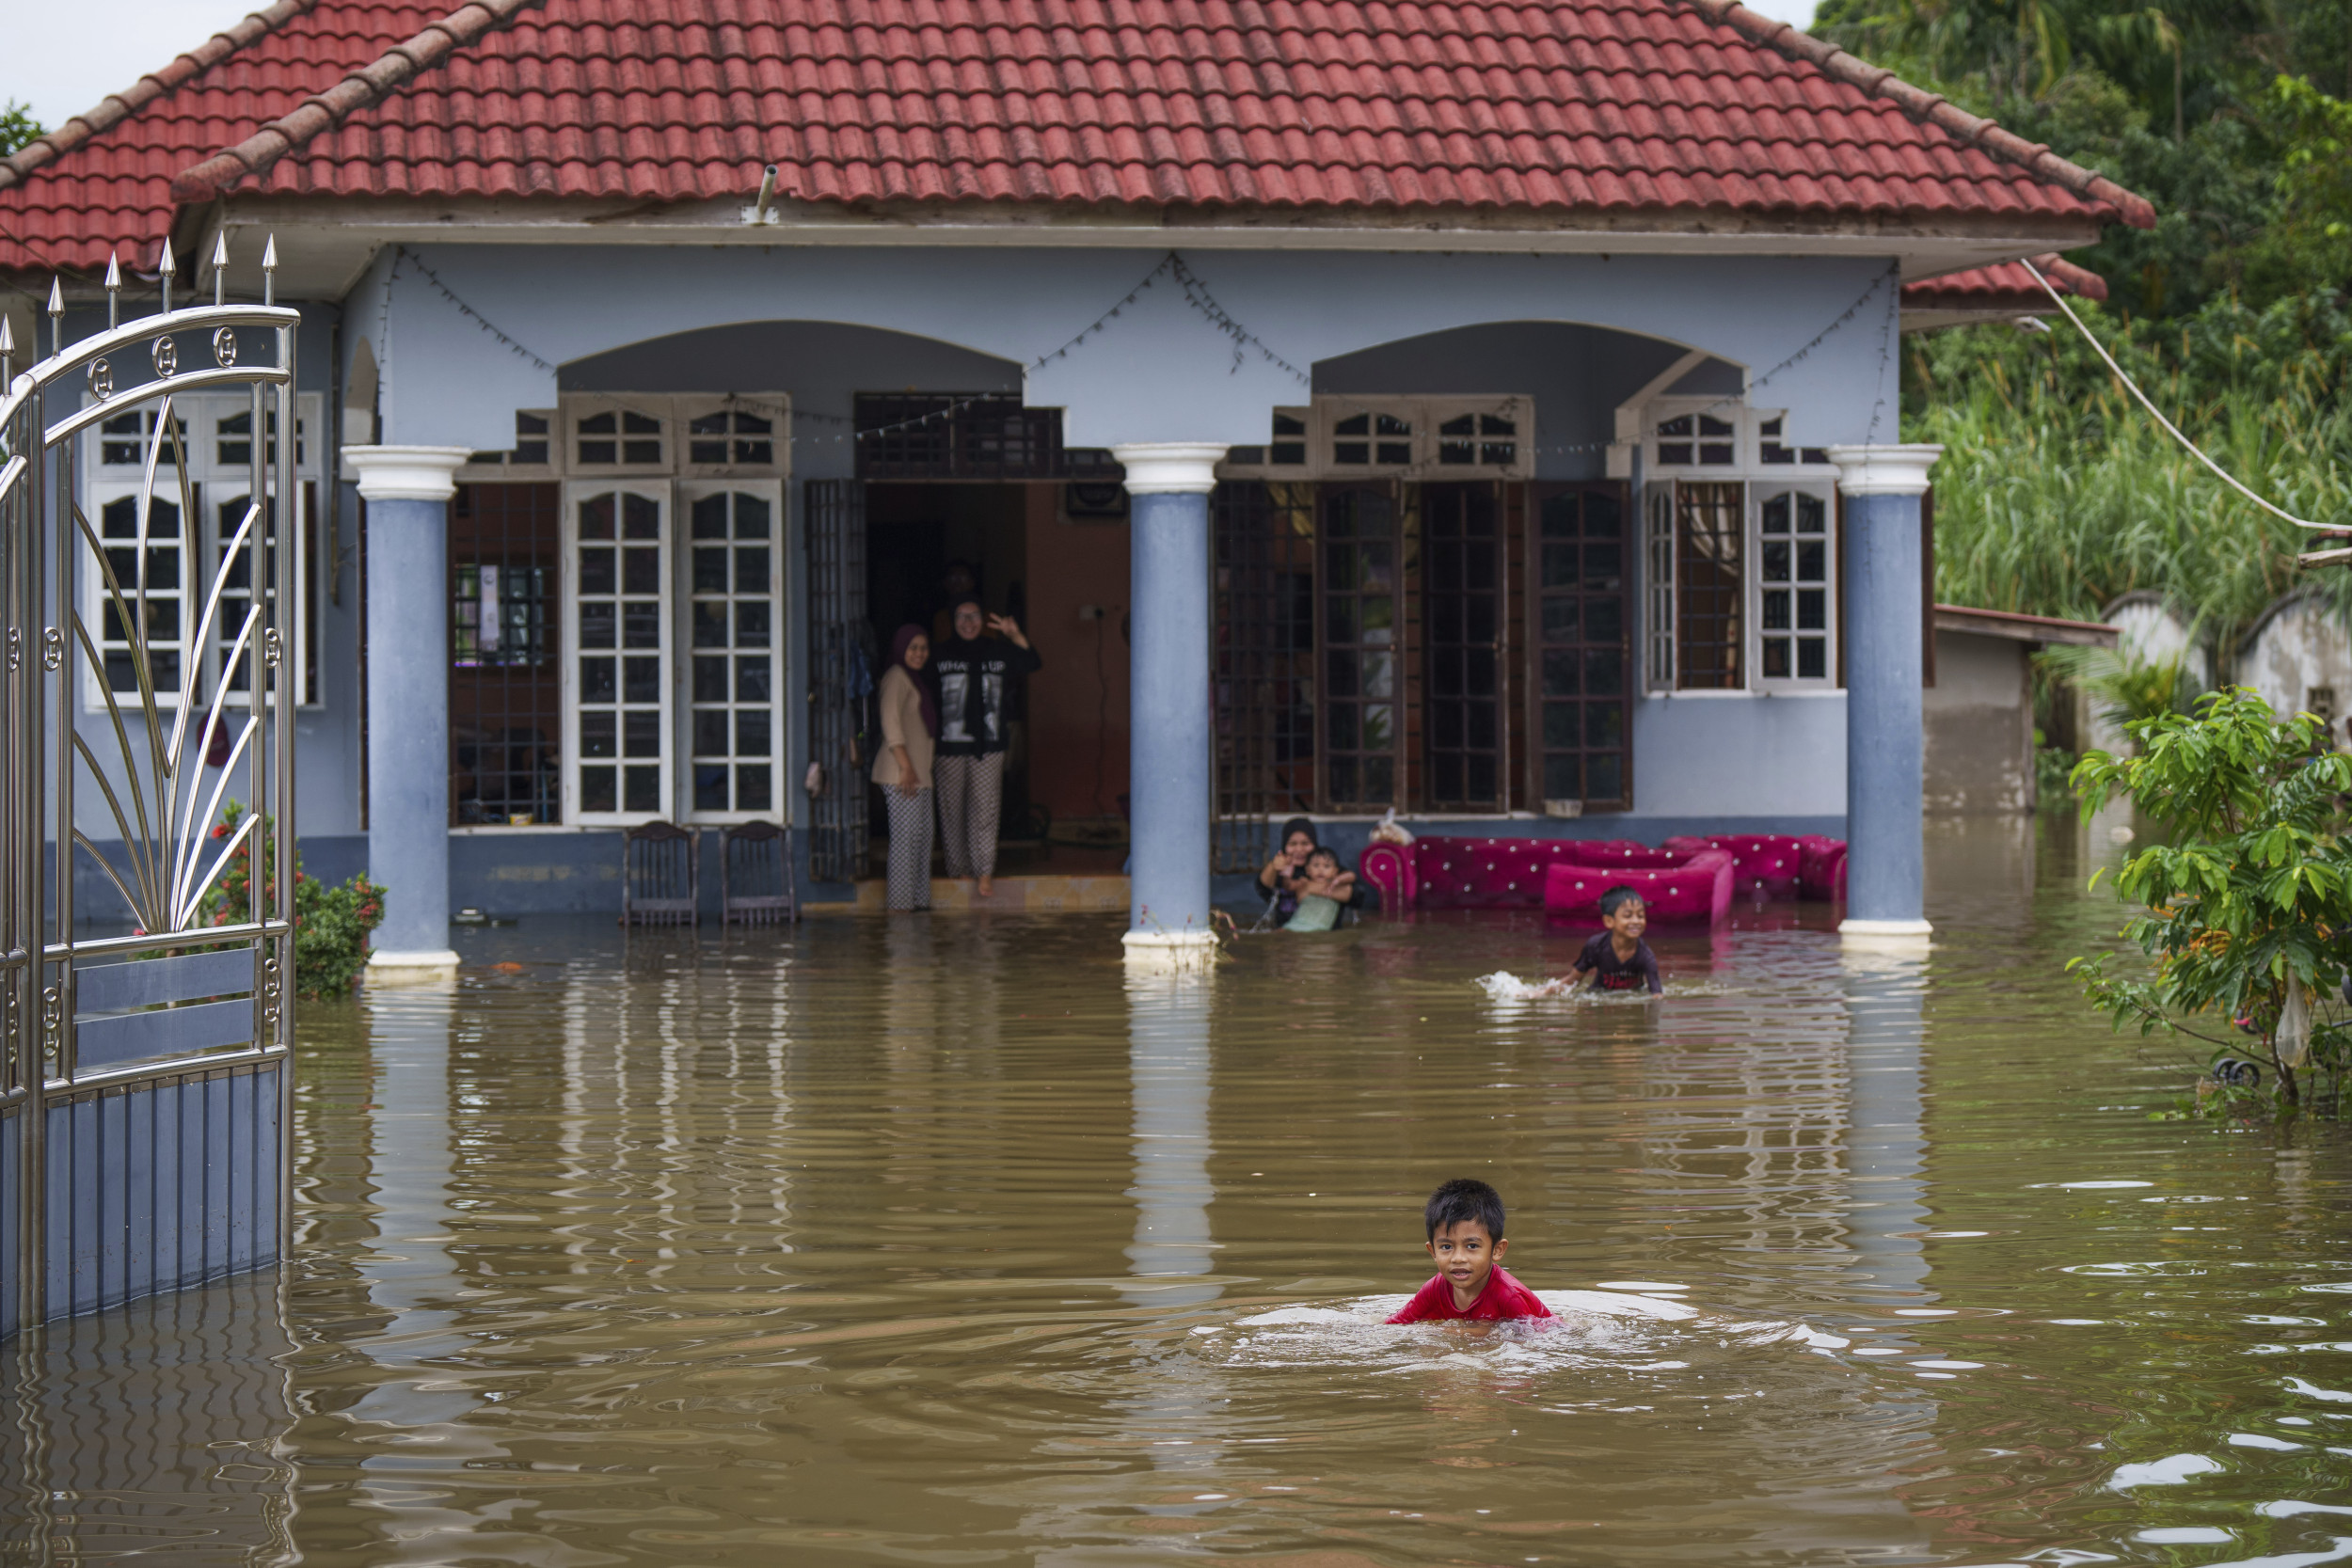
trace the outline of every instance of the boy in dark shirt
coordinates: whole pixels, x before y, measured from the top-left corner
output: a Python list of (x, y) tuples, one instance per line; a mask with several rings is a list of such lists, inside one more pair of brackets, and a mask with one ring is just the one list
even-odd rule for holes
[(1424, 1212), (1429, 1252), (1440, 1269), (1389, 1323), (1406, 1323), (1426, 1321), (1496, 1320), (1552, 1317), (1543, 1303), (1499, 1264), (1509, 1244), (1504, 1237), (1504, 1209), (1497, 1190), (1481, 1180), (1461, 1179), (1444, 1182), (1428, 1200)]
[(1646, 909), (1635, 890), (1621, 883), (1603, 892), (1598, 901), (1605, 930), (1592, 938), (1584, 946), (1574, 967), (1575, 976), (1565, 989), (1574, 990), (1589, 985), (1609, 990), (1636, 990), (1645, 986), (1652, 996), (1663, 993), (1657, 959), (1642, 939), (1646, 924)]

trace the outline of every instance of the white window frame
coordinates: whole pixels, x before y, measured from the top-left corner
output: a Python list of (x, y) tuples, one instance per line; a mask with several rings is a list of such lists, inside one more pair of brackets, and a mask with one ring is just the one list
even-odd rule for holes
[[(182, 511), (179, 537), (170, 544), (180, 553), (179, 586), (167, 594), (178, 605), (178, 637), (172, 641), (151, 644), (151, 654), (157, 649), (179, 652), (180, 686), (154, 692), (158, 708), (178, 708), (191, 670), (200, 668), (204, 651), (190, 641), (203, 605), (196, 577), (203, 552), (201, 542), (190, 536), (200, 527), (206, 500), (202, 485), (191, 483), (190, 506), (183, 508), (177, 483), (165, 490), (159, 467), (159, 488), (153, 499)], [(106, 711), (110, 686), (104, 664), (110, 652), (126, 650), (126, 643), (110, 643), (106, 637), (105, 576), (85, 544), (77, 541), (75, 547), (80, 575), (83, 624), (99, 654), (99, 668), (84, 672), (84, 706), (87, 712)], [(123, 501), (135, 501), (145, 491), (142, 479), (92, 479), (87, 483), (85, 508), (91, 528), (99, 536), (101, 548), (140, 549), (138, 539), (109, 539), (106, 534), (106, 508)], [(141, 700), (136, 687), (113, 694), (115, 703), (130, 713), (140, 711)], [(143, 557), (136, 562), (142, 581), (146, 578), (150, 562)], [(151, 552), (158, 546), (151, 534), (146, 548)], [(125, 585), (135, 608), (136, 590)], [(72, 656), (76, 666), (86, 663), (78, 653)]]
[[(561, 665), (559, 670), (564, 820), (580, 826), (634, 826), (656, 820), (672, 820), (679, 775), (678, 735), (675, 696), (676, 559), (675, 499), (671, 482), (615, 479), (575, 479), (563, 484), (559, 580)], [(660, 796), (656, 810), (589, 812), (582, 810), (581, 770), (589, 761), (581, 753), (581, 658), (606, 655), (606, 651), (584, 649), (580, 638), (580, 506), (583, 500), (605, 494), (634, 495), (653, 500), (659, 511), (656, 542), (665, 557), (658, 579), (658, 727), (666, 753), (659, 759)], [(615, 645), (608, 654), (616, 660), (616, 693), (627, 690), (617, 661), (629, 654), (616, 616)], [(619, 718), (631, 705), (617, 700), (612, 705), (621, 750), (626, 749), (626, 722)], [(615, 805), (627, 801), (625, 774), (616, 780)], [(630, 760), (624, 754), (611, 759), (616, 769), (628, 767)]]
[[(676, 445), (680, 426), (670, 395), (596, 394), (563, 398), (555, 431), (561, 452), (550, 451), (566, 479), (661, 480), (676, 473), (679, 460)], [(580, 422), (608, 413), (615, 419), (615, 458), (627, 456), (627, 441), (655, 439), (660, 443), (660, 460), (649, 464), (626, 462), (592, 463), (582, 458), (581, 442), (603, 440), (601, 436), (581, 436)], [(630, 417), (652, 420), (660, 427), (657, 434), (632, 433), (625, 428)]]
[[(220, 551), (232, 529), (221, 530), (217, 515), (222, 501), (250, 495), (250, 463), (223, 463), (218, 456), (223, 422), (250, 409), (248, 394), (195, 393), (174, 397), (171, 409), (183, 426), (194, 517), (183, 521), (181, 653), (183, 688), (156, 693), (159, 709), (178, 707), (189, 670), (197, 671), (208, 701), (222, 662), (222, 639), (206, 648), (190, 642), (218, 569)], [(295, 465), (292, 543), (296, 601), (290, 626), (280, 626), (281, 636), (298, 677), (310, 670), (309, 626), (322, 591), (304, 526), (313, 491), (323, 490), (325, 418), (324, 394), (297, 393), (294, 404), (301, 454)], [(103, 540), (103, 505), (141, 490), (154, 409), (143, 407), (139, 460), (131, 464), (103, 462), (106, 433), (97, 426), (86, 433), (80, 465), (86, 514)], [(81, 559), (79, 590), (85, 624), (103, 654), (103, 578), (92, 561)], [(81, 686), (85, 712), (104, 712), (108, 702), (102, 671), (87, 673)], [(167, 452), (157, 462), (157, 496), (178, 504), (178, 480)], [(297, 708), (313, 712), (323, 707), (322, 681), (307, 681), (297, 696)], [(265, 476), (275, 484), (274, 461)]]
[[(1227, 460), (1218, 467), (1219, 477), (1304, 481), (1394, 479), (1429, 483), (1532, 479), (1534, 475), (1534, 399), (1518, 394), (1454, 396), (1338, 395), (1317, 396), (1309, 406), (1280, 406), (1270, 411), (1268, 439), (1256, 462)], [(1512, 435), (1474, 435), (1470, 438), (1480, 446), (1507, 439), (1513, 448), (1510, 463), (1441, 463), (1442, 449), (1461, 438), (1441, 435), (1439, 426), (1466, 416), (1498, 418), (1512, 422)], [(1384, 438), (1376, 432), (1382, 415), (1409, 426), (1408, 434), (1385, 437), (1387, 444), (1406, 449), (1406, 462), (1379, 461)], [(1276, 442), (1304, 444), (1304, 462), (1294, 464), (1270, 461)], [(1371, 448), (1366, 463), (1340, 462), (1338, 446), (1361, 439)], [(1359, 416), (1366, 417), (1372, 429), (1362, 436), (1339, 434), (1339, 425)], [(1304, 426), (1304, 436), (1289, 433), (1278, 421), (1290, 421)]]
[[(687, 479), (677, 483), (671, 530), (676, 539), (675, 594), (685, 613), (673, 618), (686, 641), (675, 662), (675, 736), (679, 800), (686, 813), (683, 820), (712, 825), (735, 825), (765, 820), (789, 825), (790, 795), (786, 771), (786, 753), (790, 710), (783, 701), (790, 578), (786, 486), (780, 478)], [(693, 685), (692, 608), (695, 602), (691, 514), (695, 502), (710, 496), (740, 493), (755, 496), (769, 503), (772, 521), (770, 591), (769, 708), (772, 716), (768, 761), (771, 768), (771, 802), (766, 810), (705, 811), (694, 806)], [(755, 759), (731, 755), (730, 765)], [(739, 706), (732, 698), (726, 705), (731, 715)], [(730, 649), (729, 659), (746, 657)], [(731, 592), (725, 596), (731, 605), (738, 596)]]
[[(675, 471), (686, 480), (756, 480), (767, 476), (788, 477), (791, 471), (792, 426), (789, 397), (782, 392), (731, 396), (680, 395), (674, 400), (673, 428), (677, 432)], [(705, 436), (701, 439), (723, 438), (731, 448), (727, 462), (709, 463), (694, 461), (692, 423), (708, 416), (723, 414), (750, 416), (769, 422), (771, 431), (765, 436), (732, 430), (723, 437)], [(739, 441), (770, 441), (771, 453), (768, 462), (735, 461)]]
[[(1803, 462), (1803, 450), (1788, 442), (1788, 409), (1751, 407), (1717, 397), (1679, 395), (1654, 398), (1619, 411), (1621, 438), (1629, 425), (1639, 434), (1645, 474), (1644, 529), (1645, 690), (1651, 695), (1708, 697), (1839, 691), (1838, 597), (1841, 591), (1836, 465)], [(1740, 483), (1744, 488), (1742, 529), (1742, 686), (1731, 689), (1679, 690), (1679, 584), (1675, 580), (1677, 482)], [(1822, 677), (1764, 675), (1762, 503), (1772, 495), (1792, 491), (1821, 497), (1828, 507), (1826, 673)], [(1673, 419), (1704, 414), (1731, 425), (1731, 463), (1662, 462), (1659, 426)], [(1763, 425), (1777, 420), (1781, 425), (1780, 444), (1799, 460), (1765, 463)], [(1691, 444), (1701, 442), (1694, 420)]]
[[(1747, 493), (1748, 685), (1751, 689), (1769, 691), (1818, 691), (1838, 689), (1838, 595), (1840, 591), (1836, 499), (1835, 481), (1774, 478), (1752, 474), (1746, 479)], [(1768, 637), (1786, 635), (1793, 641), (1811, 634), (1796, 629), (1794, 619), (1788, 632), (1767, 632), (1764, 617), (1766, 594), (1787, 590), (1796, 593), (1808, 586), (1800, 580), (1778, 584), (1766, 581), (1764, 512), (1767, 502), (1776, 496), (1809, 497), (1822, 502), (1824, 577), (1817, 586), (1824, 591), (1824, 625), (1820, 633), (1824, 651), (1823, 673), (1816, 678), (1800, 675), (1769, 675), (1763, 649)], [(1792, 546), (1808, 536), (1790, 532)], [(1792, 671), (1797, 667), (1792, 649)]]

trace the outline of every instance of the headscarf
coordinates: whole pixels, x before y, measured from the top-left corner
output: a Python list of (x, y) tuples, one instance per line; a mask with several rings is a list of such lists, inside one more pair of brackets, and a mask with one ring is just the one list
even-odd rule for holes
[(925, 671), (909, 668), (906, 663), (906, 655), (914, 641), (919, 638), (929, 639), (929, 633), (921, 626), (912, 624), (901, 625), (894, 636), (891, 664), (906, 672), (917, 690), (924, 722), (930, 736), (936, 738), (940, 732), (940, 711), (936, 692)]
[(1302, 832), (1307, 835), (1312, 847), (1320, 847), (1319, 837), (1311, 821), (1304, 816), (1297, 816), (1290, 819), (1283, 824), (1277, 841), (1278, 852), (1286, 850), (1289, 839), (1295, 834)]

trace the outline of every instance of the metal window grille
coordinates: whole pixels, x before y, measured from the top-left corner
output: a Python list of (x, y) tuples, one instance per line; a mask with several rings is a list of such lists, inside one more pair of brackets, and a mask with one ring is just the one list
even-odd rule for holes
[(1236, 482), (1219, 485), (1213, 496), (1216, 808), (1213, 865), (1221, 873), (1255, 871), (1271, 852), (1270, 836), (1279, 820), (1312, 809), (1314, 773), (1314, 546), (1312, 495), (1305, 486)]
[(1537, 646), (1541, 793), (1547, 800), (1576, 800), (1590, 808), (1629, 806), (1629, 659), (1627, 615), (1629, 535), (1624, 493), (1613, 486), (1539, 487), (1537, 502), (1535, 639)]
[(1422, 723), (1427, 804), (1436, 810), (1502, 810), (1507, 771), (1503, 717), (1508, 703), (1504, 606), (1505, 589), (1502, 497), (1492, 483), (1424, 485), (1422, 492), (1424, 691)]
[(561, 721), (556, 605), (559, 550), (560, 493), (554, 484), (490, 483), (459, 486), (453, 509), (450, 544), (451, 626), (451, 806), (453, 823), (551, 823), (561, 821)]
[(1321, 486), (1319, 613), (1322, 659), (1323, 797), (1327, 809), (1342, 812), (1379, 811), (1400, 803), (1401, 691), (1401, 508), (1389, 486)]
[(1677, 514), (1676, 567), (1678, 687), (1683, 689), (1739, 689), (1744, 686), (1744, 486), (1739, 483), (1680, 482), (1675, 486)]
[(1025, 407), (1017, 395), (990, 393), (859, 393), (853, 401), (853, 421), (856, 432), (856, 474), (865, 480), (1119, 480), (1123, 472), (1105, 450), (1063, 447), (1061, 409)]
[(877, 673), (866, 606), (866, 541), (865, 485), (858, 481), (808, 481), (805, 490), (807, 548), (809, 557), (810, 741), (815, 775), (812, 786), (811, 876), (820, 882), (849, 882), (866, 875), (869, 836), (865, 716)]

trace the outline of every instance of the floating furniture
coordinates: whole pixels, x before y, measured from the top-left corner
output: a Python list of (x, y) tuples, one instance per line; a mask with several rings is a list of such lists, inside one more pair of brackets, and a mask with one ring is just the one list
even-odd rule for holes
[(656, 821), (628, 830), (624, 838), (622, 925), (671, 925), (692, 926), (698, 923), (698, 875), (695, 834), (670, 823)]
[(721, 840), (720, 880), (723, 926), (735, 923), (755, 926), (795, 922), (798, 912), (787, 835), (774, 823), (757, 821), (727, 829)]
[(1712, 847), (1731, 854), (1737, 889), (1743, 894), (1758, 894), (1769, 898), (1801, 897), (1834, 901), (1845, 897), (1846, 843), (1817, 835), (1730, 834), (1667, 838), (1662, 847), (1689, 854)]
[(1599, 918), (1599, 899), (1604, 891), (1620, 885), (1630, 887), (1641, 896), (1652, 924), (1717, 924), (1729, 913), (1734, 890), (1732, 856), (1719, 849), (1706, 848), (1664, 865), (1628, 866), (1582, 863), (1570, 858), (1553, 862), (1546, 870), (1543, 906), (1550, 916)]
[(1788, 835), (1727, 835), (1718, 838), (1677, 838), (1655, 847), (1623, 840), (1422, 837), (1407, 847), (1375, 842), (1359, 858), (1359, 874), (1379, 890), (1384, 910), (1545, 908), (1560, 914), (1595, 913), (1600, 892), (1622, 883), (1641, 891), (1654, 919), (1664, 922), (1718, 920), (1740, 889), (1760, 886), (1772, 896), (1826, 898), (1843, 896), (1845, 844), (1835, 840)]

